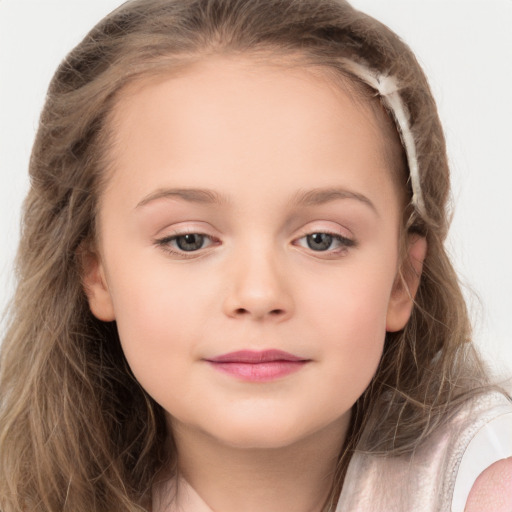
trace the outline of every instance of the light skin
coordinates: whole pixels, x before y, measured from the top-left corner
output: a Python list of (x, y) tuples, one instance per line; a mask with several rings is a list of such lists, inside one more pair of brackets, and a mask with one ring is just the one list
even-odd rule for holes
[(465, 512), (484, 512), (488, 511), (499, 512), (512, 512), (512, 457), (494, 463), (479, 476), (472, 488), (467, 501)]
[[(385, 332), (401, 330), (409, 318), (427, 246), (423, 237), (409, 237), (407, 259), (415, 270), (401, 280), (400, 232), (403, 198), (397, 187), (380, 121), (344, 87), (335, 86), (320, 74), (304, 69), (258, 64), (250, 59), (219, 57), (195, 65), (179, 75), (148, 79), (123, 91), (111, 122), (116, 131), (111, 173), (100, 198), (97, 247), (87, 260), (84, 282), (92, 312), (103, 321), (116, 320), (124, 353), (136, 378), (165, 411), (177, 445), (181, 472), (210, 509), (226, 512), (282, 511), (319, 512), (328, 494), (336, 461), (346, 436), (351, 408), (371, 381), (382, 354)], [(278, 349), (299, 357), (305, 362), (298, 371), (264, 382), (249, 381), (219, 371), (207, 360), (233, 351)]]

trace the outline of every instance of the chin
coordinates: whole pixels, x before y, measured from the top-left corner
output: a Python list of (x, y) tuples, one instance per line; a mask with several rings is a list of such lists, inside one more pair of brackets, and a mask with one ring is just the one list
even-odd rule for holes
[(217, 424), (209, 426), (207, 434), (227, 446), (239, 449), (278, 449), (290, 446), (308, 437), (314, 432), (323, 428), (320, 426), (311, 426), (307, 427), (303, 422), (298, 419), (294, 421), (278, 421), (278, 417), (274, 416), (271, 418), (260, 418), (256, 421), (236, 421), (233, 417), (228, 425)]
[(249, 431), (237, 432), (233, 432), (232, 435), (219, 437), (217, 438), (226, 445), (232, 448), (250, 450), (270, 450), (284, 448), (293, 444), (301, 440), (303, 436), (298, 432), (290, 433), (281, 433), (271, 429), (263, 433), (262, 431), (256, 432)]

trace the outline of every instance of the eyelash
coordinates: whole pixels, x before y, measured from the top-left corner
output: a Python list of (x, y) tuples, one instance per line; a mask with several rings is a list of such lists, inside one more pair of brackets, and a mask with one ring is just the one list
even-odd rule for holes
[[(155, 244), (160, 247), (168, 253), (183, 258), (196, 258), (203, 252), (201, 251), (213, 245), (217, 245), (221, 242), (217, 238), (200, 232), (176, 232), (174, 234), (155, 240)], [(356, 241), (352, 239), (343, 236), (338, 233), (326, 230), (317, 230), (319, 231), (305, 232), (299, 237), (293, 240), (293, 244), (302, 247), (307, 248), (313, 253), (329, 255), (333, 256), (345, 253), (348, 249), (357, 245)], [(340, 245), (338, 248), (315, 251), (310, 247), (306, 247), (297, 243), (302, 240), (315, 235), (326, 235), (332, 237), (332, 241), (337, 241)], [(178, 248), (174, 248), (171, 244), (180, 238), (188, 236), (186, 235), (192, 235), (204, 237), (204, 240), (209, 240), (209, 244), (205, 247), (201, 247), (195, 250), (188, 251)]]
[(169, 254), (181, 257), (182, 258), (197, 258), (202, 249), (206, 247), (202, 247), (196, 250), (187, 251), (179, 248), (174, 248), (171, 244), (180, 238), (190, 235), (194, 235), (202, 237), (210, 242), (207, 247), (219, 243), (219, 240), (209, 235), (198, 232), (177, 232), (169, 236), (166, 236), (160, 239), (155, 240), (155, 244), (160, 247)]
[[(312, 252), (316, 254), (322, 254), (335, 256), (347, 252), (349, 248), (356, 246), (356, 241), (341, 235), (338, 233), (327, 230), (320, 230), (316, 231), (308, 232), (305, 233), (294, 241), (296, 246), (300, 240), (305, 239), (307, 240), (308, 237), (315, 235), (326, 235), (332, 237), (332, 241), (336, 241), (341, 245), (335, 249), (329, 249), (317, 251), (314, 250), (309, 247), (308, 248)], [(301, 245), (301, 247), (307, 248), (305, 247)]]

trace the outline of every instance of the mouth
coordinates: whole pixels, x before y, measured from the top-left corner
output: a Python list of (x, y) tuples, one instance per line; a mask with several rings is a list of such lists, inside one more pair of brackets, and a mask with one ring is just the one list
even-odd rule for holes
[(266, 382), (281, 378), (298, 371), (306, 365), (310, 360), (299, 357), (289, 353), (278, 350), (252, 351), (245, 350), (225, 354), (205, 360), (215, 369), (221, 372), (242, 380), (256, 382)]

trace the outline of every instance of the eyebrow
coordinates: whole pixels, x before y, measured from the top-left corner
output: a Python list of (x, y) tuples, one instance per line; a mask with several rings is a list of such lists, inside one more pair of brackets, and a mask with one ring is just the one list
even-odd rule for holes
[[(229, 203), (228, 198), (215, 191), (209, 189), (181, 188), (172, 188), (170, 189), (159, 189), (147, 195), (137, 204), (136, 209), (144, 206), (152, 202), (163, 198), (168, 199), (178, 198), (186, 201), (200, 204), (215, 205), (225, 204)], [(292, 199), (292, 203), (299, 206), (317, 206), (337, 200), (348, 199), (354, 199), (368, 206), (379, 216), (379, 212), (371, 200), (362, 194), (341, 188), (317, 188), (310, 190), (297, 192)]]
[(300, 191), (295, 195), (293, 202), (298, 205), (307, 206), (316, 206), (331, 202), (332, 201), (346, 199), (354, 199), (370, 207), (378, 217), (380, 216), (376, 207), (370, 199), (364, 195), (356, 192), (341, 188), (317, 188), (312, 190)]
[(137, 204), (136, 208), (142, 207), (154, 201), (165, 198), (168, 199), (178, 198), (190, 202), (202, 204), (222, 204), (228, 202), (227, 198), (216, 192), (208, 189), (176, 188), (169, 189), (159, 189), (147, 195)]

